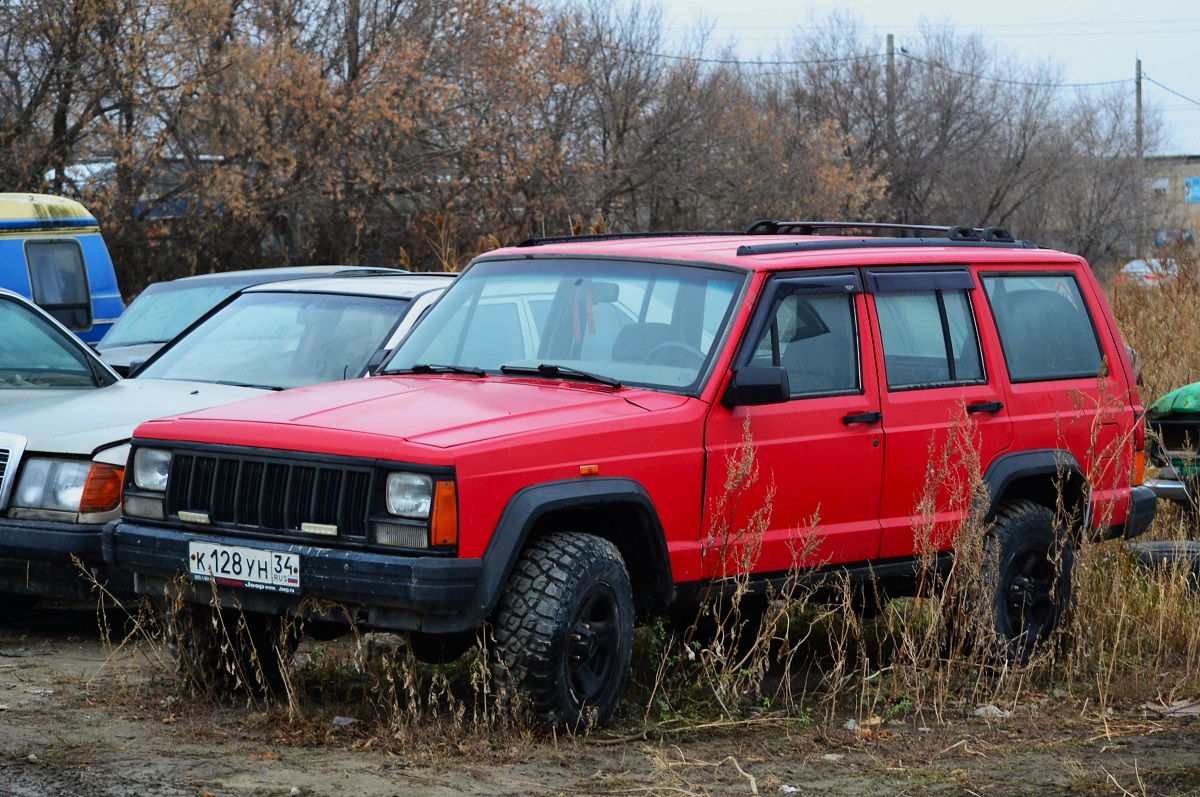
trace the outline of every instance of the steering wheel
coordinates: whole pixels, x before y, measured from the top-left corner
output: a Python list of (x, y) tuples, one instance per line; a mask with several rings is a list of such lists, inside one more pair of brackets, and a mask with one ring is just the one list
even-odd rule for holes
[(666, 341), (653, 346), (646, 354), (643, 361), (647, 364), (655, 364), (687, 368), (698, 368), (703, 365), (705, 357), (704, 353), (698, 349), (685, 343), (677, 341)]

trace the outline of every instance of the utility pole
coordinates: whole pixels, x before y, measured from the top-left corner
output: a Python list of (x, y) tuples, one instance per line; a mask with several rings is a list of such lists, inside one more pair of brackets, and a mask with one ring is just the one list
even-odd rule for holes
[(888, 156), (892, 155), (894, 150), (896, 133), (895, 116), (895, 79), (896, 81), (894, 35), (890, 33), (886, 37), (887, 49), (885, 96), (886, 131)]
[(1135, 81), (1136, 91), (1136, 149), (1138, 160), (1144, 159), (1143, 107), (1142, 66), (1140, 58), (1136, 59), (1136, 77)]

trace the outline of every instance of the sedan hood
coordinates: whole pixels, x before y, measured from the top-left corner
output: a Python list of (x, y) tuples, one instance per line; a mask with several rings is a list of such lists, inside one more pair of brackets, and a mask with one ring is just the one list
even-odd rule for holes
[(549, 380), (444, 376), (416, 377), (404, 376), (356, 380), (298, 389), (149, 424), (138, 430), (138, 436), (301, 450), (314, 450), (351, 455), (387, 456), (390, 449), (380, 438), (442, 449), (556, 428), (609, 423), (619, 418), (682, 406), (691, 398), (632, 388), (617, 388)]
[(6, 408), (0, 414), (0, 431), (24, 436), (27, 440), (26, 451), (91, 457), (99, 450), (127, 441), (139, 423), (159, 416), (190, 411), (261, 394), (261, 389), (197, 382), (157, 379), (129, 379), (101, 388), (32, 401)]
[[(0, 388), (0, 408), (6, 408), (12, 405), (39, 401), (66, 396), (78, 396), (92, 392), (97, 389), (93, 387), (85, 388), (64, 388), (60, 389), (48, 388), (25, 389), (9, 388)], [(4, 409), (0, 411), (0, 426), (2, 426), (4, 418), (9, 415), (10, 410)]]

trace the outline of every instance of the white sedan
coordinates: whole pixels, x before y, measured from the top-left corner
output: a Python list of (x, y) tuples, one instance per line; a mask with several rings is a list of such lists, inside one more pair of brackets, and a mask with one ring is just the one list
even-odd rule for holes
[[(448, 274), (413, 274), (400, 276), (364, 276), (309, 279), (255, 286), (233, 295), (123, 381), (101, 364), (107, 384), (84, 390), (60, 389), (42, 399), (0, 407), (0, 602), (12, 606), (45, 597), (72, 599), (86, 597), (89, 585), (72, 562), (73, 556), (103, 581), (100, 531), (104, 523), (117, 518), (129, 438), (137, 425), (145, 420), (201, 409), (272, 391), (360, 377), (401, 339), (454, 277)], [(119, 590), (127, 585), (113, 581), (109, 587)]]

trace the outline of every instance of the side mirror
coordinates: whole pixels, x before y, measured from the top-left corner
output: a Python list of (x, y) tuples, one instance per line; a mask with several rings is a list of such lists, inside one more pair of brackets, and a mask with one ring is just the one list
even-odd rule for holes
[(727, 407), (762, 405), (786, 402), (790, 396), (790, 386), (787, 370), (777, 366), (746, 366), (735, 372), (722, 398), (722, 404)]

